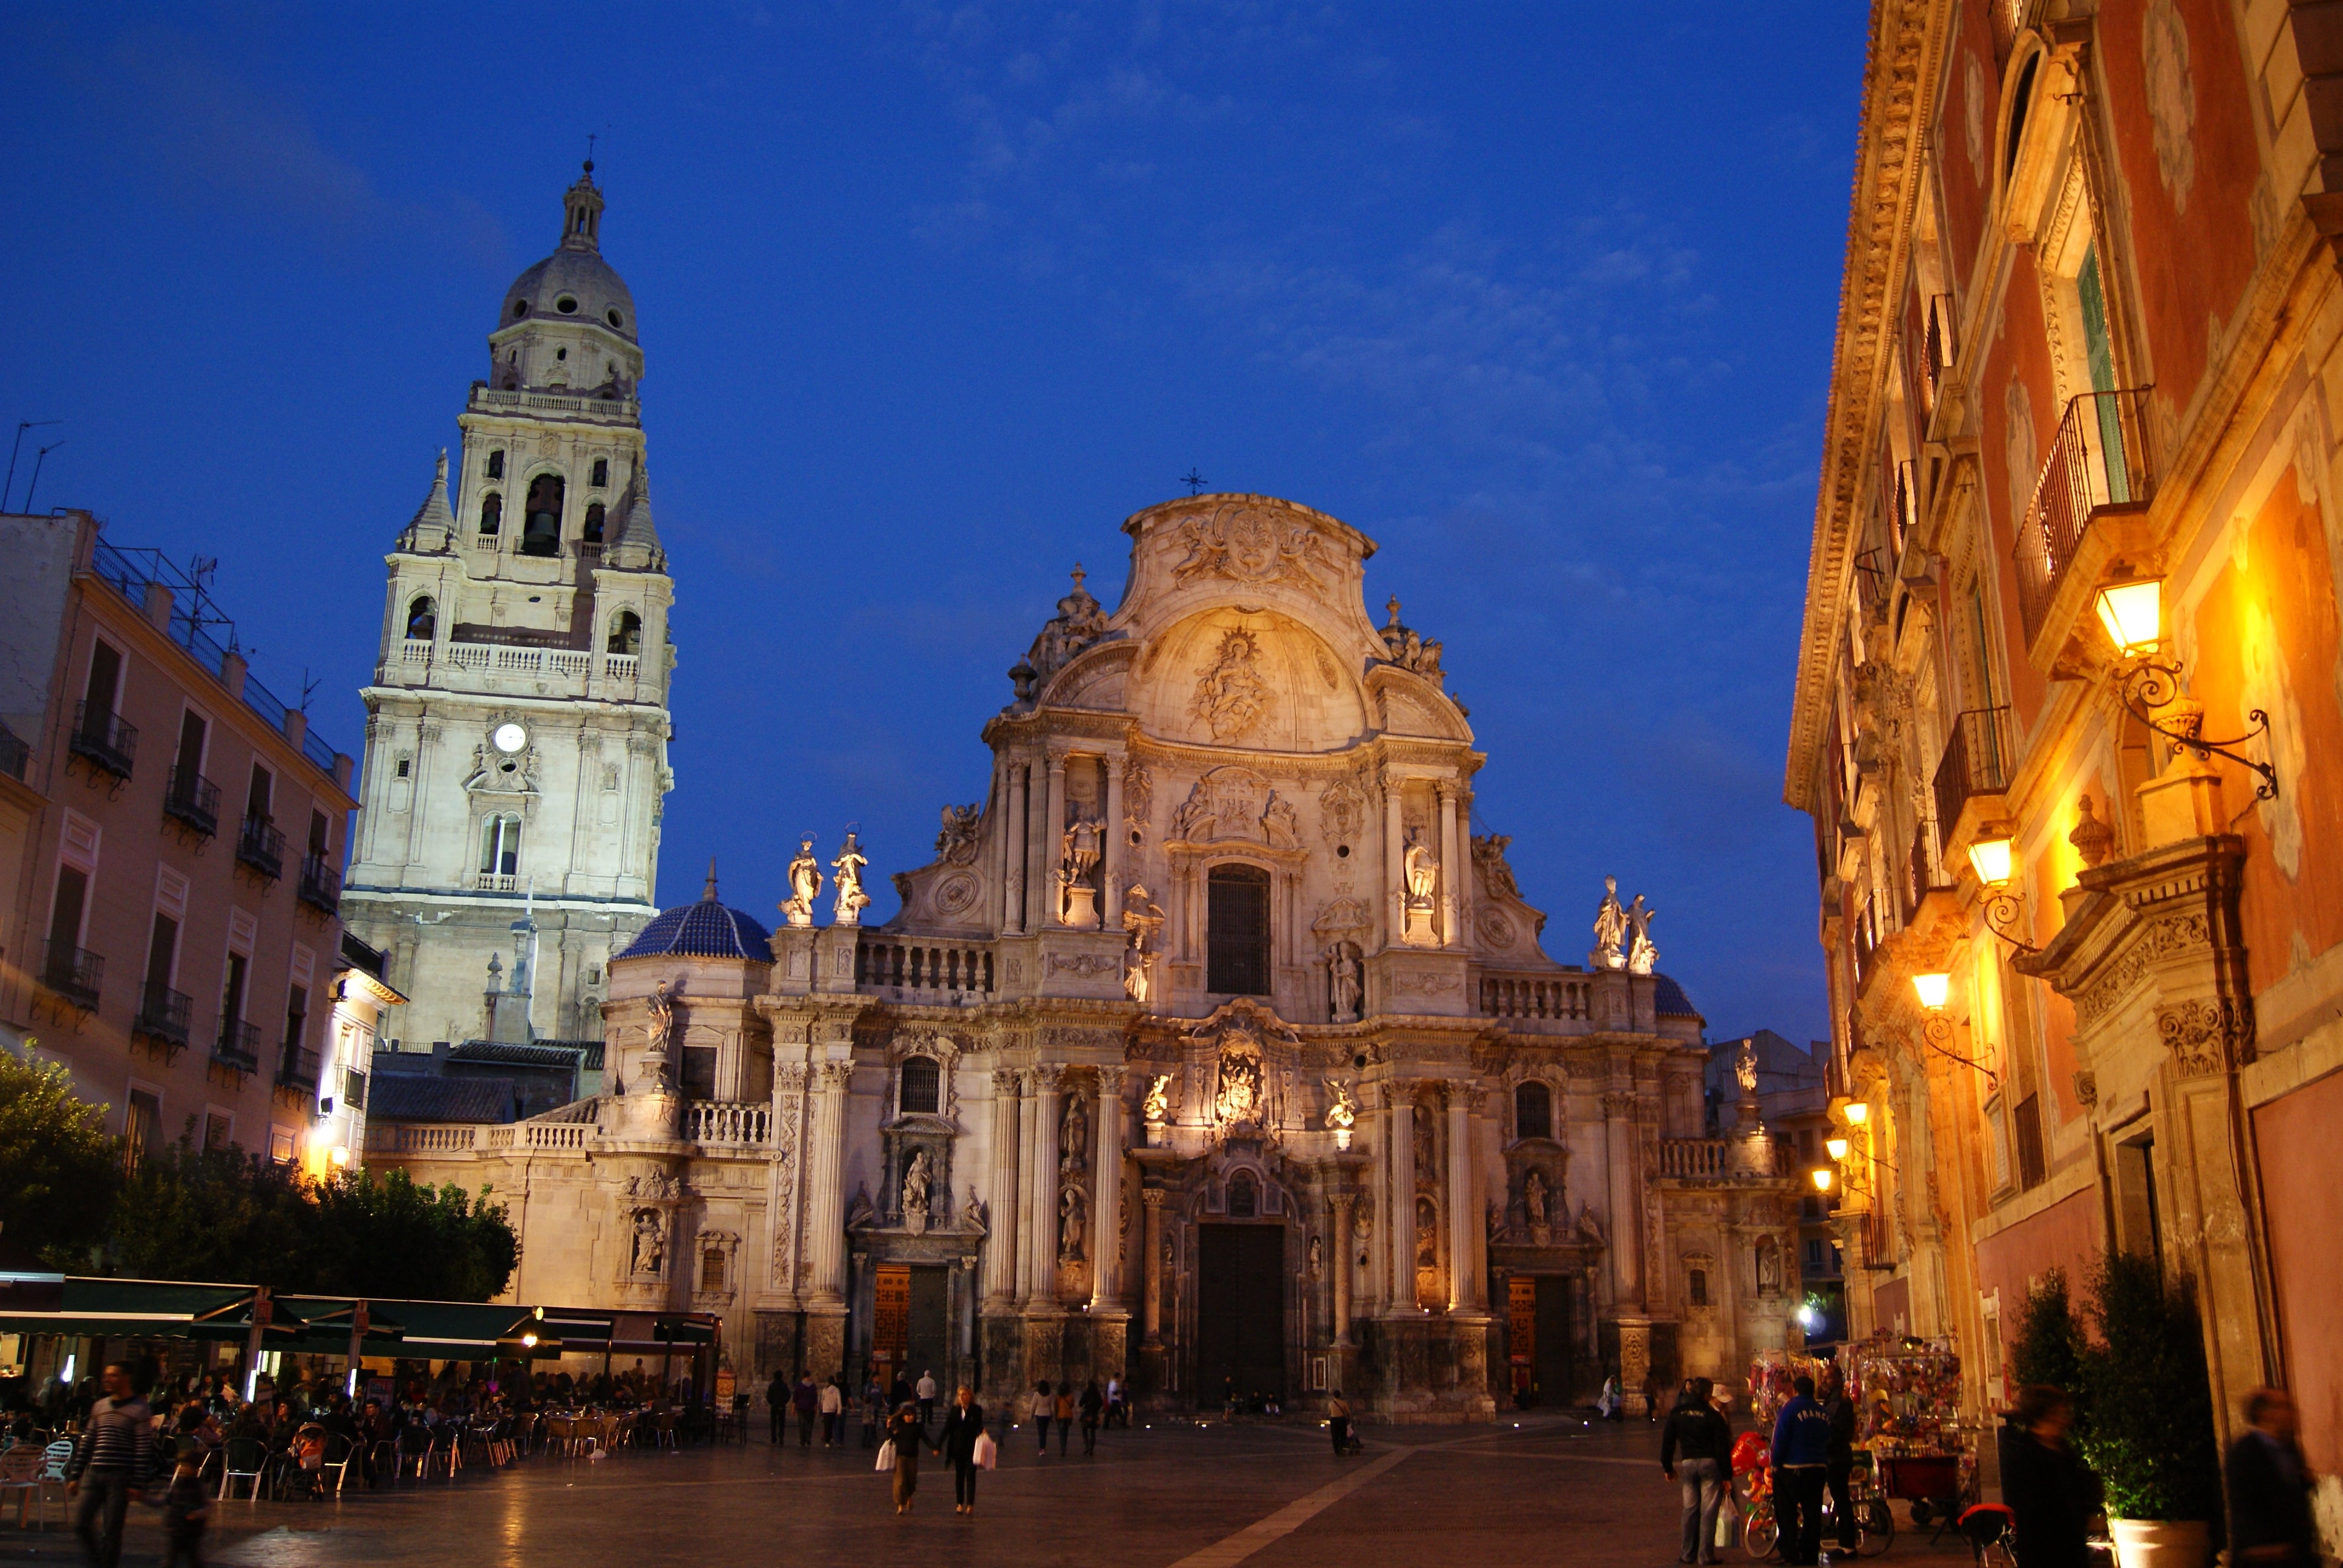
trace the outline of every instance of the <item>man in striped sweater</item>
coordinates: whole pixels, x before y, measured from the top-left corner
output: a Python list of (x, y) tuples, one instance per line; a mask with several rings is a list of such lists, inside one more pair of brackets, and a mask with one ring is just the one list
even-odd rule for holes
[(75, 1527), (91, 1563), (100, 1568), (116, 1568), (121, 1553), (123, 1531), (128, 1503), (140, 1498), (152, 1467), (151, 1412), (135, 1387), (130, 1366), (117, 1362), (104, 1368), (106, 1397), (97, 1401), (67, 1468), (67, 1496), (79, 1498)]

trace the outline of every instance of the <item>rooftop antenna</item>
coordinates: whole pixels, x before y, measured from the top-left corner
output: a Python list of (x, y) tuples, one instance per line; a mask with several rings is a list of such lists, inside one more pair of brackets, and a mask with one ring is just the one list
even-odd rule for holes
[(1192, 464), (1190, 471), (1177, 481), (1188, 485), (1192, 496), (1199, 493), (1206, 480)]
[(37, 421), (24, 420), (19, 422), (12, 447), (11, 457), (5, 486), (0, 486), (0, 511), (5, 511), (7, 496), (13, 491), (13, 477), (24, 434), (30, 428), (54, 426), (63, 421), (55, 419)]
[(304, 667), (302, 698), (299, 706), (301, 711), (306, 715), (308, 711), (314, 693), (320, 682), (318, 678), (313, 678), (309, 674), (308, 668)]
[(593, 156), (597, 139), (597, 134), (588, 134), (588, 152), (585, 166), (585, 171), (590, 175), (594, 167)]
[(62, 446), (65, 442), (59, 441), (37, 448), (35, 467), (29, 481), (25, 501), (25, 513), (29, 515), (32, 511), (33, 498), (37, 487), (37, 481), (46, 456)]

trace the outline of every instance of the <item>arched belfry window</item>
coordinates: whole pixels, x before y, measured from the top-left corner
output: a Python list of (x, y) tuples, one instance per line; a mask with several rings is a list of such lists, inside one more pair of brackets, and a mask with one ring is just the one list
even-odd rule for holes
[(605, 503), (598, 501), (588, 503), (585, 512), (581, 534), (582, 540), (588, 543), (599, 544), (603, 542), (606, 516)]
[(938, 1114), (940, 1106), (940, 1066), (933, 1059), (919, 1056), (905, 1058), (900, 1065), (898, 1110), (900, 1114)]
[(633, 610), (621, 610), (612, 618), (607, 648), (608, 653), (632, 656), (639, 653), (641, 638), (641, 620)]
[(507, 813), (484, 819), (479, 871), (484, 875), (515, 876), (518, 872), (522, 819), (516, 814)]
[(1551, 1140), (1553, 1136), (1552, 1092), (1548, 1085), (1532, 1080), (1517, 1086), (1514, 1095), (1516, 1137), (1522, 1139), (1536, 1138)]
[(520, 554), (548, 557), (558, 553), (565, 483), (558, 474), (542, 474), (532, 480), (528, 487), (525, 524)]
[(1266, 870), (1244, 864), (1222, 864), (1210, 869), (1207, 889), (1208, 990), (1222, 994), (1269, 995), (1271, 988), (1270, 877)]
[(500, 480), (504, 477), (506, 452), (502, 449), (495, 449), (490, 451), (487, 459), (486, 477), (493, 480)]
[(479, 517), (478, 532), (482, 538), (495, 538), (500, 534), (502, 500), (500, 493), (491, 491), (483, 498)]
[(436, 603), (428, 595), (417, 597), (411, 603), (407, 621), (405, 636), (410, 640), (432, 640), (436, 632)]

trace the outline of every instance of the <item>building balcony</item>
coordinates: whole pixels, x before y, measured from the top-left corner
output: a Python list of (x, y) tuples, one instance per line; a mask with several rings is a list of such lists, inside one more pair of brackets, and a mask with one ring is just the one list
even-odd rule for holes
[(311, 854), (303, 859), (297, 894), (300, 900), (329, 917), (337, 916), (342, 883), (341, 873), (322, 854)]
[(269, 818), (252, 816), (245, 819), (238, 837), (236, 857), (239, 863), (250, 868), (272, 881), (282, 877), (285, 854), (285, 837)]
[(727, 1147), (765, 1147), (771, 1141), (771, 1106), (769, 1101), (739, 1102), (696, 1100), (686, 1104), (685, 1139), (696, 1144)]
[(218, 825), (220, 790), (216, 784), (194, 771), (175, 764), (167, 776), (164, 805), (165, 815), (206, 839), (216, 835)]
[(314, 1095), (318, 1086), (319, 1064), (318, 1053), (314, 1050), (300, 1047), (288, 1042), (282, 1050), (277, 1081), (278, 1087), (303, 1091)]
[(2129, 554), (2134, 542), (2124, 537), (2124, 523), (2144, 516), (2154, 494), (2154, 477), (2147, 464), (2144, 437), (2147, 387), (2080, 394), (2069, 401), (2018, 532), (2014, 553), (2020, 609), (2030, 658), (2039, 668), (2052, 669), (2084, 621), (2103, 568)]
[(0, 723), (0, 772), (23, 782), (26, 779), (30, 757), (30, 746)]
[(174, 1051), (189, 1044), (192, 998), (158, 980), (149, 980), (142, 990), (139, 1010), (134, 1021), (134, 1033), (162, 1043)]
[(95, 1011), (99, 1002), (105, 959), (100, 955), (52, 938), (44, 942), (37, 983), (82, 1011)]
[(1549, 971), (1521, 971), (1484, 970), (1480, 979), (1479, 1010), (1483, 1016), (1533, 1021), (1584, 1022), (1592, 1019), (1592, 979), (1584, 975), (1558, 975)]
[(1933, 781), (1939, 866), (1952, 862), (1983, 823), (1999, 819), (2005, 812), (2006, 793), (2016, 760), (2007, 705), (1964, 711), (1956, 716), (1949, 730)]
[(133, 775), (138, 731), (116, 715), (101, 708), (94, 711), (85, 699), (75, 704), (74, 725), (69, 739), (69, 752), (120, 780), (128, 780)]
[(1658, 1141), (1659, 1175), (1664, 1180), (1702, 1182), (1719, 1182), (1730, 1181), (1775, 1181), (1795, 1175), (1795, 1151), (1763, 1137), (1754, 1144), (1745, 1138), (1664, 1138)]
[(947, 945), (865, 935), (857, 945), (855, 979), (858, 989), (889, 994), (897, 1000), (952, 1001), (991, 994), (995, 987), (993, 954), (989, 948), (957, 942)]
[(212, 1060), (216, 1064), (246, 1075), (258, 1070), (258, 1026), (232, 1020), (223, 1020), (220, 1032), (213, 1046)]

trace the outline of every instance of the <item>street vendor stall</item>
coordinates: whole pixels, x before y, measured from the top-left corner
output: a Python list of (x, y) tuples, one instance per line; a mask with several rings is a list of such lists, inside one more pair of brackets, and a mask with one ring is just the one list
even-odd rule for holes
[(1860, 1393), (1858, 1435), (1874, 1453), (1885, 1495), (1908, 1501), (1916, 1526), (1943, 1525), (1976, 1495), (1974, 1436), (1961, 1422), (1961, 1362), (1949, 1339), (1928, 1341), (1881, 1337), (1851, 1346)]

